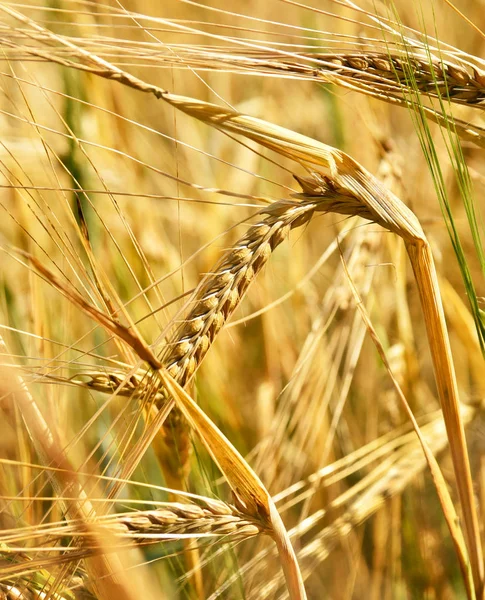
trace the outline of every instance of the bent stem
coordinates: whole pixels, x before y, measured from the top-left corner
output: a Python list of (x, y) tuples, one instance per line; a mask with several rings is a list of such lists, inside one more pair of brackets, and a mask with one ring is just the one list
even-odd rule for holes
[(445, 422), (459, 495), (462, 508), (471, 566), (477, 598), (482, 598), (484, 572), (482, 550), (478, 541), (480, 537), (478, 521), (474, 501), (472, 481), (463, 423), (460, 417), (457, 385), (450, 345), (435, 266), (429, 243), (425, 239), (406, 243), (406, 247), (417, 283), (432, 357), (436, 383)]

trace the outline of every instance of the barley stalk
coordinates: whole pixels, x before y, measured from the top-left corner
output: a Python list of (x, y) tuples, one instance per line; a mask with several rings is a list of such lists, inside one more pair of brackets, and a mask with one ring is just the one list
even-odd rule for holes
[[(408, 39), (404, 50), (386, 45), (386, 52), (331, 52), (320, 54), (310, 54), (282, 51), (254, 50), (253, 45), (243, 52), (190, 47), (189, 52), (182, 47), (160, 47), (162, 55), (165, 51), (169, 55), (161, 58), (170, 66), (179, 65), (185, 68), (210, 69), (228, 69), (258, 75), (275, 73), (282, 77), (301, 78), (327, 81), (371, 96), (392, 104), (409, 107), (409, 94), (417, 91), (433, 97), (443, 97), (455, 103), (484, 108), (485, 73), (473, 63), (481, 63), (480, 59), (468, 55), (466, 61), (458, 61), (455, 56), (459, 51), (452, 49), (439, 54), (440, 58), (429, 53), (429, 46), (417, 46)], [(1, 10), (31, 27), (22, 33), (27, 38), (48, 46), (53, 42), (61, 45), (47, 50), (9, 40), (4, 42), (7, 52), (15, 49), (11, 60), (21, 60), (25, 54), (118, 81), (141, 91), (151, 93), (168, 101), (170, 94), (158, 87), (144, 82), (102, 58), (102, 47), (96, 42), (92, 47), (75, 39), (53, 33), (14, 9), (1, 6)], [(422, 110), (428, 118), (444, 127), (448, 127), (451, 119), (456, 132), (460, 137), (481, 147), (485, 147), (485, 128), (450, 116), (433, 108), (423, 106)], [(441, 59), (441, 54), (453, 57), (455, 63), (448, 59)], [(434, 48), (435, 54), (440, 53), (440, 48)], [(135, 51), (139, 59), (139, 47)]]
[[(136, 541), (140, 543), (155, 543), (192, 537), (209, 538), (218, 537), (228, 541), (242, 540), (268, 531), (262, 523), (245, 515), (232, 506), (221, 501), (202, 497), (199, 504), (172, 502), (160, 503), (156, 509), (94, 517), (90, 522), (90, 527), (95, 528), (99, 535), (109, 534), (117, 548), (119, 540)], [(8, 552), (8, 547), (23, 541), (46, 540), (51, 544), (53, 540), (68, 537), (84, 537), (86, 533), (81, 520), (71, 520), (66, 524), (51, 524), (34, 528), (28, 528), (25, 532), (20, 528), (11, 532), (7, 530), (2, 533), (2, 546), (4, 554)], [(90, 540), (87, 544), (83, 544), (82, 550), (94, 551), (97, 545)], [(58, 551), (66, 552), (66, 546), (59, 546)], [(77, 550), (76, 546), (70, 546), (70, 551)]]
[[(171, 376), (182, 386), (186, 386), (195, 373), (221, 329), (240, 303), (246, 292), (273, 252), (284, 241), (291, 229), (307, 224), (319, 207), (325, 194), (336, 195), (332, 187), (327, 187), (319, 199), (307, 201), (283, 200), (263, 209), (261, 219), (250, 227), (244, 236), (231, 247), (213, 269), (204, 277), (189, 301), (189, 311), (162, 351), (161, 362)], [(99, 391), (111, 393), (116, 389), (120, 395), (142, 398), (152, 387), (152, 376), (141, 370), (127, 378), (126, 373), (113, 371), (107, 372), (98, 371), (82, 374), (89, 377), (86, 386)], [(174, 408), (166, 422), (163, 435), (168, 448), (165, 459), (170, 461), (174, 478), (181, 479), (189, 453), (188, 431), (178, 412)], [(166, 390), (159, 386), (155, 394), (150, 396), (159, 409), (167, 405), (168, 399)]]
[(244, 50), (190, 46), (186, 49), (178, 47), (162, 55), (163, 64), (174, 66), (213, 70), (219, 70), (230, 67), (242, 74), (262, 75), (275, 73), (285, 77), (291, 76), (314, 80), (325, 79), (329, 76), (338, 84), (341, 78), (353, 83), (357, 86), (363, 84), (376, 91), (399, 93), (408, 88), (409, 73), (413, 74), (417, 88), (423, 94), (437, 97), (442, 95), (454, 102), (479, 108), (485, 108), (485, 72), (470, 63), (453, 62), (410, 48), (405, 52), (390, 48), (388, 52), (370, 52), (365, 50), (350, 53), (337, 50), (323, 53), (290, 52), (248, 49)]
[[(251, 43), (235, 38), (215, 36), (219, 41), (226, 43), (224, 47), (202, 45), (160, 44), (155, 53), (152, 44), (147, 47), (124, 39), (122, 54), (123, 59), (147, 60), (147, 64), (170, 68), (174, 66), (202, 70), (220, 70), (230, 68), (240, 73), (257, 75), (272, 74), (319, 80), (333, 74), (351, 80), (357, 84), (368, 84), (387, 93), (398, 92), (407, 87), (408, 73), (412, 72), (418, 89), (423, 94), (435, 96), (444, 95), (453, 102), (484, 108), (485, 92), (485, 72), (476, 66), (480, 59), (467, 55), (466, 61), (457, 59), (458, 50), (448, 46), (444, 49), (424, 47), (420, 44), (412, 45), (409, 40), (406, 49), (390, 42), (383, 51), (365, 49), (349, 52), (338, 48), (321, 52), (294, 51), (283, 49), (260, 48), (257, 42)], [(101, 36), (78, 38), (56, 35), (56, 39), (65, 43), (46, 52), (34, 47), (20, 44), (22, 40), (34, 40), (46, 45), (53, 36), (46, 30), (38, 26), (31, 29), (6, 30), (3, 40), (5, 56), (12, 60), (26, 60), (33, 54), (48, 61), (55, 59), (66, 62), (78, 58), (81, 48), (85, 56), (96, 55), (101, 58), (109, 53), (105, 51), (112, 45), (112, 39)], [(14, 10), (4, 9), (11, 15), (32, 26), (33, 22)], [(182, 27), (187, 31), (197, 31)]]
[(168, 536), (172, 539), (176, 539), (178, 535), (183, 536), (192, 535), (196, 537), (203, 537), (224, 536), (231, 540), (248, 538), (261, 533), (264, 529), (261, 525), (251, 520), (234, 508), (220, 502), (213, 502), (210, 509), (205, 509), (196, 505), (177, 503), (168, 503), (166, 508), (149, 511), (142, 511), (128, 515), (111, 518), (105, 522), (100, 520), (101, 526), (110, 528), (117, 535), (134, 538), (138, 541), (158, 541), (157, 536)]

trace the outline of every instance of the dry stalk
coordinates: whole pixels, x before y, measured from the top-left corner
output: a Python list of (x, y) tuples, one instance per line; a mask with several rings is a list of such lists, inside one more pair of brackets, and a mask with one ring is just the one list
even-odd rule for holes
[[(163, 350), (160, 360), (171, 376), (183, 387), (190, 381), (221, 329), (240, 303), (246, 292), (277, 246), (283, 242), (290, 230), (307, 223), (321, 204), (321, 198), (313, 201), (282, 200), (261, 211), (263, 217), (248, 229), (247, 233), (227, 251), (217, 265), (204, 277), (189, 301), (189, 311)], [(85, 385), (99, 391), (111, 393), (116, 390), (122, 395), (142, 398), (152, 386), (153, 378), (143, 370), (128, 377), (122, 371), (84, 373), (89, 379)], [(180, 480), (186, 468), (190, 444), (187, 427), (177, 410), (173, 410), (165, 423), (164, 436), (167, 447), (165, 459), (171, 467), (172, 477)], [(158, 387), (153, 401), (159, 409), (167, 405), (168, 397), (164, 387)], [(325, 193), (335, 195), (334, 190), (329, 186)]]
[(477, 401), (481, 403), (485, 397), (485, 380), (483, 376), (483, 355), (476, 334), (475, 324), (469, 310), (458, 293), (449, 281), (440, 277), (440, 285), (443, 294), (445, 310), (448, 319), (457, 335), (461, 340), (463, 346), (467, 348), (467, 354), (469, 362), (469, 367), (476, 390), (476, 398), (472, 398), (472, 401)]
[[(144, 59), (160, 67), (175, 67), (203, 70), (226, 70), (255, 75), (274, 74), (310, 79), (325, 79), (329, 76), (337, 82), (341, 78), (351, 81), (358, 87), (362, 84), (384, 93), (400, 93), (407, 87), (410, 72), (420, 93), (436, 97), (443, 96), (456, 103), (485, 108), (485, 72), (475, 65), (481, 61), (474, 56), (467, 56), (466, 62), (456, 58), (458, 51), (450, 47), (443, 50), (413, 45), (409, 42), (405, 48), (388, 44), (384, 51), (362, 49), (351, 52), (337, 48), (330, 51), (310, 53), (283, 49), (258, 48), (258, 44), (232, 38), (218, 37), (227, 44), (222, 47), (202, 45), (162, 44), (155, 51), (151, 45), (145, 49), (139, 44), (124, 40), (122, 57), (135, 59), (138, 63)], [(73, 59), (78, 59), (81, 51), (85, 57), (96, 55), (101, 59), (106, 49), (112, 45), (112, 40), (96, 34), (95, 40), (85, 36), (81, 39), (53, 34), (15, 10), (4, 8), (5, 12), (31, 26), (31, 29), (17, 29), (9, 31), (5, 25), (3, 41), (5, 55), (10, 60), (26, 60), (33, 55), (48, 61), (53, 60), (67, 64)], [(21, 42), (27, 39), (48, 45), (53, 38), (61, 43), (61, 47), (51, 47), (47, 52)]]
[(411, 72), (420, 93), (436, 97), (443, 96), (455, 103), (485, 109), (485, 72), (472, 65), (441, 59), (410, 47), (406, 52), (390, 48), (388, 53), (365, 51), (349, 53), (336, 50), (331, 52), (306, 54), (306, 53), (272, 52), (268, 50), (232, 50), (192, 46), (185, 48), (178, 46), (176, 50), (166, 50), (162, 64), (210, 70), (219, 70), (230, 67), (240, 73), (261, 75), (268, 74), (278, 74), (314, 80), (332, 78), (337, 84), (341, 78), (355, 84), (356, 88), (362, 85), (379, 92), (400, 94), (405, 90), (409, 91), (409, 76)]
[(212, 501), (206, 509), (194, 504), (169, 503), (162, 509), (138, 512), (127, 515), (112, 517), (108, 520), (99, 521), (103, 528), (107, 527), (117, 535), (138, 541), (155, 542), (164, 538), (175, 539), (179, 536), (208, 537), (224, 537), (229, 541), (240, 540), (257, 535), (265, 531), (261, 523), (250, 519), (233, 507), (218, 501)]
[[(404, 50), (387, 47), (385, 52), (332, 52), (321, 54), (310, 54), (279, 51), (255, 50), (251, 47), (243, 52), (237, 50), (197, 48), (193, 46), (188, 50), (178, 46), (175, 50), (168, 46), (159, 48), (163, 55), (158, 54), (160, 63), (170, 66), (177, 65), (183, 68), (238, 70), (243, 73), (260, 75), (276, 73), (283, 77), (298, 78), (330, 82), (399, 106), (410, 107), (409, 95), (417, 91), (432, 97), (441, 97), (456, 103), (483, 108), (485, 89), (485, 73), (475, 65), (481, 61), (471, 55), (466, 62), (459, 62), (451, 50), (444, 52), (445, 60), (431, 54), (427, 46), (418, 50), (409, 40)], [(22, 31), (24, 39), (48, 46), (48, 50), (4, 39), (4, 46), (10, 60), (21, 60), (29, 56), (95, 74), (102, 77), (115, 80), (141, 91), (151, 93), (170, 102), (170, 94), (157, 86), (150, 85), (108, 62), (102, 56), (102, 47), (95, 43), (93, 47), (101, 51), (98, 55), (75, 39), (53, 33), (14, 9), (1, 5), (0, 10), (31, 27)], [(481, 147), (485, 147), (485, 128), (453, 117), (431, 107), (421, 106), (422, 110), (429, 119), (444, 127), (448, 127), (451, 121), (456, 132), (460, 137)], [(52, 47), (53, 42), (61, 45)], [(448, 60), (449, 55), (455, 62)]]
[(187, 393), (163, 368), (158, 374), (165, 387), (184, 416), (188, 420), (194, 431), (198, 433), (206, 449), (223, 474), (239, 502), (244, 506), (244, 510), (249, 512), (266, 523), (276, 545), (285, 577), (289, 594), (292, 600), (306, 600), (306, 593), (299, 567), (293, 547), (280, 515), (270, 495), (257, 475), (250, 467), (247, 462)]
[[(96, 530), (100, 536), (108, 534), (118, 549), (120, 540), (133, 541), (140, 543), (157, 543), (191, 537), (196, 538), (206, 538), (223, 537), (225, 541), (242, 540), (268, 531), (261, 522), (250, 518), (232, 506), (221, 501), (207, 498), (201, 499), (201, 503), (195, 504), (169, 502), (158, 505), (157, 509), (96, 517), (90, 522), (90, 526)], [(26, 530), (19, 529), (2, 532), (2, 547), (8, 552), (8, 545), (12, 546), (24, 541), (47, 540), (51, 544), (54, 540), (69, 537), (82, 537), (86, 535), (82, 520), (71, 520), (66, 524), (42, 526), (37, 529), (30, 527)], [(99, 547), (91, 542), (80, 547), (89, 551), (95, 550)], [(59, 551), (65, 551), (66, 547), (58, 547)]]

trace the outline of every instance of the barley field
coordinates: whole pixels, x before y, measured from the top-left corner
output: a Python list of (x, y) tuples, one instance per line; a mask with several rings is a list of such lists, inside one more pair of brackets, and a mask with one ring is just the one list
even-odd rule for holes
[(388, 0), (228, 1), (216, 0), (35, 0), (0, 3), (0, 349), (0, 597), (9, 600), (301, 599), (378, 600), (485, 598), (483, 550), (485, 498), (485, 274), (484, 213), (485, 165), (485, 5), (482, 0)]

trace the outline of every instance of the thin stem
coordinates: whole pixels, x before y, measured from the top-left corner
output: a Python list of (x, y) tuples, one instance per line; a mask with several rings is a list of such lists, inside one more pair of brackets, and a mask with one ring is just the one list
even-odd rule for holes
[(458, 393), (456, 378), (435, 266), (429, 244), (425, 239), (406, 244), (408, 253), (416, 279), (426, 326), (435, 375), (435, 379), (446, 426), (462, 510), (468, 544), (468, 549), (477, 597), (482, 599), (484, 573), (482, 549), (480, 543), (480, 534), (474, 498), (470, 467), (463, 424), (460, 415)]

